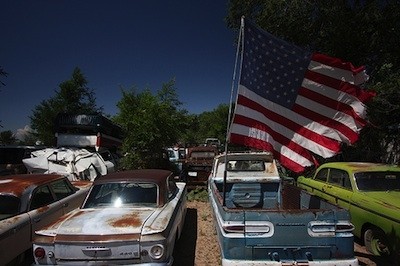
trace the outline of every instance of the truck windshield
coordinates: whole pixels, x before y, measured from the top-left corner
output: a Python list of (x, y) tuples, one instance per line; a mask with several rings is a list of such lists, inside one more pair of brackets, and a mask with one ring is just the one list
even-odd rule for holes
[(383, 171), (381, 172), (378, 171), (374, 172), (363, 172), (355, 173), (355, 177), (358, 189), (364, 191), (383, 191), (400, 190), (400, 172), (390, 171)]

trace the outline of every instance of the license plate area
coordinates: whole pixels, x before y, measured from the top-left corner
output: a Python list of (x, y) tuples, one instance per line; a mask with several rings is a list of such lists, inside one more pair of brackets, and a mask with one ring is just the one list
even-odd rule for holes
[(63, 260), (91, 260), (114, 259), (135, 259), (140, 257), (140, 252), (139, 241), (123, 241), (125, 242), (111, 243), (81, 243), (55, 244), (55, 258)]

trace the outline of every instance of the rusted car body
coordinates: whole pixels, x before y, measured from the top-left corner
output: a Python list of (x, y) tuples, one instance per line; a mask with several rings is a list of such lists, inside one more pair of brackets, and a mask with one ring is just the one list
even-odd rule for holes
[(32, 245), (32, 239), (35, 230), (39, 230), (44, 226), (53, 222), (63, 215), (79, 207), (82, 203), (90, 187), (91, 182), (75, 182), (74, 185), (65, 177), (61, 175), (47, 174), (24, 174), (0, 177), (0, 255), (1, 263), (6, 264), (14, 260), (18, 265), (18, 260), (23, 259), (25, 252), (30, 252)]
[(192, 147), (188, 149), (187, 155), (183, 165), (183, 169), (181, 177), (187, 184), (188, 188), (195, 188), (198, 186), (206, 187), (207, 183), (211, 170), (214, 158), (218, 153), (218, 149), (214, 146), (199, 146), (195, 147)]
[(279, 175), (276, 163), (273, 159), (271, 154), (253, 152), (249, 153), (230, 153), (226, 156), (221, 154), (215, 158), (213, 167), (208, 184), (208, 192), (222, 257), (222, 265), (340, 265), (344, 266), (359, 265), (353, 250), (353, 230), (348, 211), (333, 205), (300, 189), (294, 185), (284, 181)]
[(174, 176), (171, 171), (156, 169), (141, 169), (114, 173), (97, 178), (81, 208), (66, 215), (53, 224), (36, 232), (33, 247), (35, 264), (92, 265), (129, 264), (165, 265), (172, 265), (174, 245), (179, 238), (183, 228), (186, 211), (186, 185), (182, 182), (175, 182)]

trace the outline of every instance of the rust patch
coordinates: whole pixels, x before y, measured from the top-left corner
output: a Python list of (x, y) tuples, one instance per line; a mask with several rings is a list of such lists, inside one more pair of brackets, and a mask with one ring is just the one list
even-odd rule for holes
[(80, 216), (86, 213), (89, 213), (95, 211), (93, 210), (86, 210), (84, 211), (81, 210), (77, 211), (71, 214), (69, 218), (79, 217)]
[(64, 242), (76, 243), (83, 242), (92, 242), (90, 243), (97, 242), (103, 243), (106, 242), (115, 242), (134, 241), (138, 241), (140, 238), (140, 234), (122, 234), (100, 235), (68, 235), (60, 234), (55, 237), (54, 241), (59, 243)]
[(387, 202), (383, 201), (382, 202), (376, 201), (377, 204), (389, 209), (392, 209), (396, 211), (400, 210), (399, 208)]
[(43, 213), (49, 210), (50, 207), (47, 205), (44, 206), (37, 209), (38, 214), (39, 213)]
[(108, 223), (112, 226), (115, 227), (137, 227), (141, 225), (142, 223), (142, 221), (136, 217), (138, 216), (134, 213), (126, 215), (125, 215), (118, 219), (112, 220)]
[(90, 187), (93, 183), (92, 181), (86, 181), (80, 180), (78, 181), (71, 181), (71, 184), (76, 187), (79, 188), (83, 189), (86, 188)]
[(65, 178), (60, 175), (54, 174), (20, 174), (22, 175), (5, 176), (0, 178), (1, 188), (2, 193), (8, 193), (13, 194), (19, 197), (21, 197), (24, 192), (31, 186), (38, 186), (51, 181), (60, 179)]
[(34, 243), (39, 244), (52, 244), (54, 241), (54, 237), (38, 235), (35, 235), (35, 237), (33, 241)]

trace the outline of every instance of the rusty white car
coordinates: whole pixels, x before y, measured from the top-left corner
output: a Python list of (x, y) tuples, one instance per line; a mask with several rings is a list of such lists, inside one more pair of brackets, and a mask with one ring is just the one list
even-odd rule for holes
[(82, 207), (61, 218), (55, 223), (36, 232), (33, 247), (35, 264), (92, 265), (129, 264), (164, 265), (172, 265), (174, 245), (179, 238), (183, 228), (186, 211), (186, 184), (182, 182), (176, 182), (173, 173), (167, 170), (155, 169), (140, 169), (113, 173), (98, 177), (94, 182)]
[(82, 203), (90, 187), (91, 183), (82, 181), (72, 183), (65, 177), (61, 175), (49, 174), (24, 174), (20, 175), (12, 175), (0, 177), (0, 264), (9, 264), (7, 263), (19, 264), (31, 250), (34, 231), (40, 229), (44, 226), (53, 222), (63, 215), (82, 205)]

